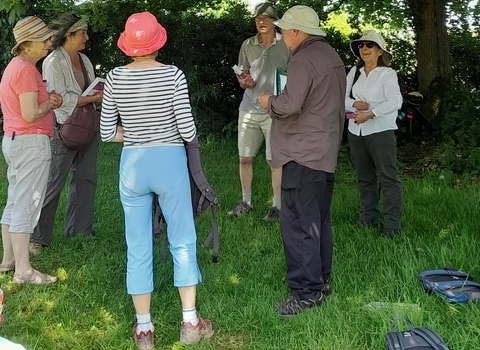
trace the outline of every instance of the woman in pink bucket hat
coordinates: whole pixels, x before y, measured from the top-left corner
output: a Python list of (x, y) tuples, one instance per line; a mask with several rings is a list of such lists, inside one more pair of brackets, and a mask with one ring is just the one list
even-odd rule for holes
[[(120, 163), (119, 191), (125, 215), (125, 234), (127, 246), (127, 291), (132, 297), (137, 316), (137, 322), (133, 328), (133, 339), (139, 349), (154, 349), (154, 329), (150, 316), (150, 302), (153, 289), (152, 205), (154, 193), (158, 196), (158, 201), (167, 223), (167, 234), (174, 265), (174, 286), (178, 288), (182, 305), (183, 320), (181, 324), (180, 342), (188, 345), (213, 336), (212, 322), (201, 318), (196, 310), (196, 285), (202, 280), (196, 257), (196, 233), (193, 219), (189, 179), (184, 142), (191, 142), (196, 137), (196, 129), (191, 111), (187, 84), (184, 73), (174, 65), (166, 65), (156, 61), (158, 50), (165, 45), (167, 38), (166, 30), (150, 12), (132, 14), (126, 22), (125, 30), (119, 37), (117, 45), (126, 55), (132, 57), (133, 63), (115, 68), (107, 74), (101, 117), (101, 137), (104, 142), (124, 142)], [(116, 126), (119, 118), (123, 126)]]

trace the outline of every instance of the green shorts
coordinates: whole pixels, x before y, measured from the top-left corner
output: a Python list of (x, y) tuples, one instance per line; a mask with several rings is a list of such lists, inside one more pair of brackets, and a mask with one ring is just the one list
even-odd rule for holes
[(238, 144), (239, 156), (246, 157), (254, 157), (258, 152), (264, 141), (265, 141), (266, 151), (266, 159), (271, 160), (270, 136), (272, 120), (268, 114), (255, 114), (239, 111), (238, 130)]

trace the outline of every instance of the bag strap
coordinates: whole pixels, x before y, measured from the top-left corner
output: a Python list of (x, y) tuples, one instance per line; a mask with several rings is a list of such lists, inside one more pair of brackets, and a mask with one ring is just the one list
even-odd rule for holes
[(400, 315), (396, 317), (390, 329), (390, 332), (395, 332), (395, 328), (398, 322), (399, 321), (404, 318), (406, 319), (406, 321), (409, 331), (412, 331), (414, 328), (411, 322), (406, 315)]
[(438, 334), (431, 330), (427, 328), (415, 328), (411, 330), (411, 332), (417, 335), (422, 337), (434, 350), (450, 350), (443, 340)]
[(218, 206), (217, 204), (213, 205), (210, 205), (211, 212), (212, 216), (212, 223), (211, 228), (209, 234), (204, 242), (204, 247), (208, 248), (210, 245), (213, 238), (212, 257), (212, 262), (217, 264), (218, 260), (219, 242), (218, 225), (216, 217), (216, 213), (215, 213)]
[(90, 82), (87, 71), (82, 58), (80, 55), (81, 54), (78, 54), (79, 56), (80, 63), (84, 77), (85, 86), (82, 92), (86, 90), (89, 87), (90, 83)]
[(353, 99), (354, 99), (353, 94), (353, 87), (354, 85), (357, 81), (361, 73), (358, 67), (356, 67), (356, 69), (353, 81), (350, 92), (350, 98)]
[(213, 240), (212, 260), (214, 263), (218, 262), (219, 240), (218, 225), (215, 212), (218, 206), (218, 199), (209, 185), (201, 167), (200, 156), (200, 145), (196, 136), (192, 141), (184, 143), (187, 154), (188, 167), (192, 178), (195, 183), (195, 186), (201, 190), (202, 196), (197, 206), (197, 213), (200, 213), (200, 210), (205, 199), (209, 200), (212, 215), (210, 232), (203, 245), (208, 248)]

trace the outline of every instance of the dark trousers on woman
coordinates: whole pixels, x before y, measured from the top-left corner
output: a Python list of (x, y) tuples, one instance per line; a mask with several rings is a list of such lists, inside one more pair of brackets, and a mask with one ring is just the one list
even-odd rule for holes
[(356, 173), (360, 198), (359, 221), (363, 223), (369, 223), (376, 224), (378, 215), (379, 192), (381, 191), (383, 196), (383, 208), (384, 228), (398, 230), (401, 228), (402, 208), (402, 196), (403, 188), (399, 175), (397, 165), (397, 152), (395, 135), (393, 130), (389, 130), (365, 136), (357, 136), (349, 132), (349, 145), (352, 159)]
[(321, 171), (314, 170), (292, 161), (283, 166), (282, 173), (281, 195), (282, 207), (280, 218), (281, 229), (287, 268), (287, 282), (292, 291), (292, 295), (304, 300), (311, 298), (318, 299), (326, 281), (330, 278), (333, 248), (330, 215), (330, 207), (332, 198), (334, 182), (334, 174)]
[(98, 142), (96, 138), (87, 149), (79, 151), (72, 150), (66, 146), (59, 136), (57, 129), (55, 129), (55, 135), (51, 142), (52, 158), (45, 200), (37, 226), (31, 236), (31, 242), (39, 243), (45, 246), (49, 245), (52, 239), (56, 213), (61, 193), (70, 172), (71, 176), (68, 191), (67, 206), (64, 224), (64, 232), (65, 236), (74, 236), (81, 232), (91, 236), (92, 231), (94, 212), (94, 200), (96, 188), (96, 163), (98, 146)]

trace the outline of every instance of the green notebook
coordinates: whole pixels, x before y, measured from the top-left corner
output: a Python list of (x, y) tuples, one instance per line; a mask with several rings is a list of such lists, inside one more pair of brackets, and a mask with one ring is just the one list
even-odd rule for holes
[(286, 84), (287, 80), (287, 74), (285, 70), (279, 67), (276, 67), (275, 70), (274, 92), (274, 95), (279, 95), (283, 90)]

